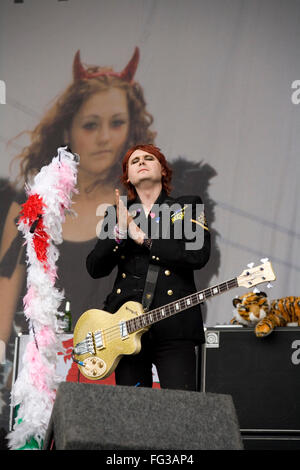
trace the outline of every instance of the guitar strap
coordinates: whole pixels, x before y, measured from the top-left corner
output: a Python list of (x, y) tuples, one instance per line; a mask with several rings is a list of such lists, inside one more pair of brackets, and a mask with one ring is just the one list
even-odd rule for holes
[(143, 295), (142, 301), (143, 309), (145, 312), (149, 310), (151, 304), (153, 299), (157, 281), (159, 270), (160, 272), (160, 267), (149, 262), (149, 266), (146, 279)]
[[(160, 270), (160, 266), (152, 264), (153, 263), (149, 262), (148, 272), (147, 273), (144, 290), (142, 300), (143, 309), (145, 312), (149, 310), (154, 297), (155, 290), (157, 282), (158, 275)], [(170, 205), (174, 203), (174, 199), (170, 198), (168, 198), (163, 201), (163, 204), (167, 204)]]

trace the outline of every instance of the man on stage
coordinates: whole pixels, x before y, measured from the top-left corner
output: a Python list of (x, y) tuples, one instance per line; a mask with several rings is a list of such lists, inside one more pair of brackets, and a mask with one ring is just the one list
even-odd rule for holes
[[(114, 313), (127, 301), (132, 300), (142, 303), (145, 310), (153, 309), (185, 297), (195, 292), (194, 271), (203, 268), (210, 256), (210, 237), (203, 209), (202, 201), (199, 196), (182, 196), (175, 199), (170, 197), (171, 170), (164, 156), (157, 147), (149, 144), (133, 146), (126, 154), (122, 163), (123, 170), (122, 181), (127, 190), (128, 203), (127, 208), (116, 189), (116, 206), (108, 208), (106, 217), (110, 217), (112, 212), (116, 212), (116, 222), (112, 229), (105, 232), (107, 226), (105, 217), (97, 244), (87, 258), (86, 266), (89, 273), (94, 279), (106, 276), (118, 265), (118, 271), (112, 292), (105, 301), (104, 310)], [(152, 387), (152, 364), (156, 365), (161, 388), (196, 390), (196, 362), (195, 347), (204, 342), (204, 334), (200, 306), (194, 306), (151, 325), (150, 329), (142, 335), (142, 349), (138, 354), (122, 357), (115, 371), (116, 384), (148, 387)]]

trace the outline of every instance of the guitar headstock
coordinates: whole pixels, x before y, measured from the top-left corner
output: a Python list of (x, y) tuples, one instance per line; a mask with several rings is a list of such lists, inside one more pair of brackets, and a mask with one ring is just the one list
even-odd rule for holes
[(276, 279), (276, 276), (274, 272), (270, 261), (265, 261), (260, 265), (246, 269), (237, 277), (238, 286), (242, 286), (247, 288), (251, 288), (259, 284), (272, 281)]

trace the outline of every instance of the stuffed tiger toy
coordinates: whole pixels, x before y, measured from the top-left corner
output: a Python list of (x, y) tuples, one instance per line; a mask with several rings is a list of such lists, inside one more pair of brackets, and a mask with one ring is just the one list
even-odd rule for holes
[(232, 302), (235, 308), (234, 312), (234, 316), (230, 323), (233, 324), (237, 324), (245, 326), (253, 326), (261, 320), (266, 317), (269, 312), (269, 306), (266, 294), (263, 292), (257, 293), (251, 292), (247, 292), (247, 293), (239, 297), (234, 298)]
[(232, 300), (235, 308), (234, 312), (234, 316), (230, 323), (233, 324), (238, 324), (246, 326), (255, 326), (254, 330), (257, 337), (264, 337), (268, 335), (273, 331), (275, 327), (292, 326), (300, 326), (300, 297), (286, 297), (275, 300), (273, 300), (269, 306), (266, 294), (262, 292), (257, 293), (249, 292)]

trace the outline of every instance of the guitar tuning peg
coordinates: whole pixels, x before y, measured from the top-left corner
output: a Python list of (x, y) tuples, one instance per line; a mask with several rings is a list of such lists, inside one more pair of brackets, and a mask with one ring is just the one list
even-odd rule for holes
[(247, 266), (247, 267), (251, 269), (252, 267), (253, 269), (254, 263), (255, 262), (250, 262), (252, 263), (248, 263)]
[(273, 288), (273, 285), (270, 283), (268, 283), (267, 286), (267, 288)]
[(253, 290), (253, 293), (260, 293), (260, 291), (256, 286)]
[(261, 263), (267, 263), (269, 259), (267, 258), (263, 258), (259, 261), (261, 261)]

